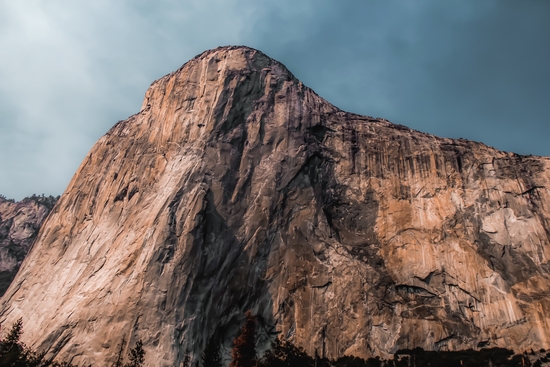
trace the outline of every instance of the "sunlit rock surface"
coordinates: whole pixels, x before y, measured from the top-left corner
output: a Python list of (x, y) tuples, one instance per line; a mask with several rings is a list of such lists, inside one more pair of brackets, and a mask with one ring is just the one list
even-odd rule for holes
[(40, 226), (56, 202), (57, 198), (50, 196), (39, 196), (35, 195), (25, 198), (18, 202), (7, 199), (0, 195), (0, 296), (4, 294), (16, 274), (38, 233)]
[(128, 337), (130, 347), (138, 337), (144, 340), (147, 364), (158, 366), (179, 366), (188, 350), (196, 359), (212, 333), (229, 348), (248, 308), (258, 315), (260, 344), (278, 333), (290, 339), (310, 353), (328, 357), (386, 355), (402, 348), (420, 347), (439, 350), (499, 346), (517, 350), (550, 348), (549, 240), (550, 170), (548, 158), (516, 155), (470, 141), (439, 138), (379, 119), (344, 112), (327, 102), (297, 80), (284, 66), (252, 48), (227, 47), (205, 52), (172, 73), (151, 84), (140, 112), (115, 125), (91, 150), (41, 230), (32, 251), (1, 302), (1, 322), (8, 325), (23, 316), (25, 324), (24, 342), (59, 357), (74, 356), (74, 364), (86, 365), (112, 358), (123, 334)]

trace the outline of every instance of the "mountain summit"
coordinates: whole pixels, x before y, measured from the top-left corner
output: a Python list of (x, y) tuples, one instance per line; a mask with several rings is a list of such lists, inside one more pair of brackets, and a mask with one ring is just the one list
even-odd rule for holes
[(323, 357), (388, 355), (403, 347), (445, 350), (499, 346), (522, 350), (550, 348), (550, 159), (502, 152), (477, 142), (439, 138), (379, 119), (340, 111), (297, 80), (283, 65), (248, 47), (222, 47), (199, 55), (174, 72), (154, 82), (147, 91), (141, 111), (116, 125), (94, 145), (44, 224), (31, 251), (0, 304), (0, 323), (9, 325), (22, 316), (25, 324), (24, 342), (58, 357), (76, 356), (71, 362), (81, 366), (114, 358), (120, 338), (126, 335), (129, 347), (141, 337), (146, 350), (146, 363), (157, 366), (180, 366), (188, 350), (196, 360), (211, 336), (229, 348), (249, 308), (258, 318), (258, 339), (264, 345), (278, 334)]

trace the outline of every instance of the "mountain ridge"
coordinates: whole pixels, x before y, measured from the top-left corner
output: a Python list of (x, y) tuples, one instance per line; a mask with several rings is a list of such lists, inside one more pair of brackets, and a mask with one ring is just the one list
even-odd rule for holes
[(112, 355), (121, 335), (127, 335), (128, 346), (141, 337), (147, 349), (147, 363), (160, 366), (180, 364), (189, 350), (196, 359), (212, 335), (229, 349), (248, 308), (260, 319), (259, 345), (266, 345), (277, 333), (303, 347), (308, 353), (334, 358), (344, 355), (387, 357), (397, 350), (418, 347), (435, 350), (476, 348), (481, 345), (513, 347), (516, 351), (549, 348), (549, 321), (542, 310), (548, 309), (549, 246), (550, 159), (502, 152), (481, 143), (437, 137), (379, 119), (344, 112), (327, 102), (293, 76), (283, 65), (250, 48), (224, 47), (202, 53), (172, 73), (150, 84), (140, 112), (116, 124), (94, 145), (40, 231), (33, 249), (0, 304), (0, 321), (6, 324), (24, 316), (31, 339), (24, 342), (54, 356), (78, 356), (72, 362), (82, 366), (96, 362), (97, 355)]

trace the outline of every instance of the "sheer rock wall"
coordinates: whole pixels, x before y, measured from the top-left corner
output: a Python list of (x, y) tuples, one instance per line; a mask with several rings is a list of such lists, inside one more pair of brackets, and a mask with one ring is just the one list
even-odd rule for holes
[(212, 333), (229, 349), (248, 308), (258, 315), (260, 344), (280, 333), (311, 353), (333, 357), (349, 354), (360, 356), (387, 355), (401, 348), (452, 349), (498, 346), (520, 350), (550, 348), (549, 297), (550, 159), (505, 153), (476, 142), (439, 138), (379, 119), (344, 112), (322, 99), (296, 79), (284, 66), (255, 50), (244, 47), (227, 47), (205, 52), (150, 86), (140, 112), (115, 125), (91, 150), (39, 233), (39, 238), (16, 279), (0, 302), (0, 322), (8, 324), (23, 316), (25, 323), (25, 342), (60, 357), (75, 356), (73, 363), (85, 365), (113, 357), (121, 335), (127, 335), (130, 347), (140, 337), (146, 348), (146, 363), (157, 366), (179, 366), (188, 350), (196, 359)]

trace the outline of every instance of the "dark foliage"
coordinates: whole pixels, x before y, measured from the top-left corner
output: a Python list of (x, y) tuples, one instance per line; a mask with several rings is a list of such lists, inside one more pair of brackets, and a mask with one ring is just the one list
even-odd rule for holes
[(20, 340), (23, 330), (23, 326), (22, 319), (18, 319), (13, 325), (6, 338), (4, 339), (0, 339), (0, 367), (36, 367), (49, 366), (58, 367), (52, 363), (45, 361), (43, 355), (34, 352), (28, 348), (25, 347)]
[(296, 366), (311, 367), (315, 366), (315, 360), (306, 354), (302, 349), (295, 346), (290, 342), (277, 338), (272, 344), (270, 350), (266, 351), (260, 362), (261, 367), (285, 367)]
[[(43, 354), (39, 354), (24, 346), (20, 339), (23, 332), (23, 326), (22, 319), (19, 319), (12, 327), (5, 339), (0, 339), (0, 367), (74, 367), (70, 362), (55, 362), (45, 359)], [(129, 361), (124, 367), (143, 367), (145, 352), (143, 348), (143, 342), (139, 339), (134, 347), (129, 351), (128, 356)], [(112, 367), (123, 367), (123, 352), (125, 343), (124, 336), (117, 348), (117, 357)]]
[(142, 367), (144, 363), (145, 352), (143, 348), (143, 344), (141, 339), (136, 342), (135, 348), (131, 349), (128, 355), (129, 361), (124, 367)]
[(245, 324), (242, 328), (240, 333), (234, 341), (234, 346), (232, 350), (232, 360), (229, 367), (254, 367), (256, 363), (255, 332), (256, 320), (251, 311), (250, 310), (246, 312), (246, 319)]
[(20, 338), (22, 334), (22, 319), (18, 319), (13, 325), (6, 338), (1, 340), (0, 341), (0, 366), (15, 366), (19, 365), (23, 358), (24, 352), (24, 348), (20, 342)]
[(413, 350), (402, 350), (397, 352), (389, 365), (397, 367), (413, 365), (426, 366), (464, 367), (505, 366), (516, 367), (529, 365), (527, 360), (521, 355), (513, 355), (513, 351), (502, 348), (497, 348), (483, 349), (479, 351), (469, 350), (447, 352), (425, 351), (421, 348), (416, 348)]
[(38, 195), (34, 194), (29, 197), (24, 198), (22, 201), (33, 201), (37, 203), (46, 206), (50, 211), (58, 200), (59, 200), (60, 196), (56, 196), (56, 197), (50, 195), (48, 196), (43, 195), (45, 194)]
[(340, 358), (332, 364), (335, 367), (381, 367), (385, 365), (382, 360), (378, 357), (374, 358), (370, 358), (366, 360), (356, 357), (350, 356), (345, 356)]
[(123, 357), (124, 345), (126, 344), (126, 340), (124, 336), (118, 345), (117, 348), (117, 350), (116, 359), (112, 366), (113, 367), (122, 367), (123, 365), (123, 361), (124, 355)]
[(0, 195), (0, 200), (1, 198), (0, 202), (2, 200), (7, 201), (13, 203), (15, 203), (15, 200), (14, 199), (6, 198), (7, 197), (1, 194)]
[(186, 354), (185, 354), (182, 367), (191, 367), (191, 363), (190, 352), (188, 351), (186, 351)]
[[(500, 348), (483, 349), (479, 351), (470, 350), (449, 352), (445, 351), (425, 351), (419, 347), (413, 350), (399, 350), (391, 360), (382, 360), (377, 357), (366, 360), (356, 357), (346, 356), (333, 361), (308, 356), (303, 350), (286, 341), (277, 340), (272, 345), (271, 349), (265, 353), (259, 365), (263, 367), (388, 367), (437, 367), (441, 366), (450, 367), (523, 367), (532, 366), (526, 355), (514, 355), (511, 350)], [(540, 365), (549, 357), (550, 355), (541, 357), (534, 365)]]
[[(256, 359), (255, 338), (256, 319), (249, 310), (246, 315), (246, 321), (234, 343), (230, 367), (418, 367), (434, 367), (438, 366), (451, 367), (522, 367), (541, 366), (550, 362), (550, 354), (543, 350), (537, 353), (533, 352), (516, 355), (510, 350), (499, 348), (482, 349), (478, 351), (471, 350), (455, 351), (425, 351), (420, 348), (398, 351), (391, 360), (382, 360), (377, 357), (366, 360), (357, 357), (347, 356), (334, 360), (310, 356), (302, 349), (285, 340), (278, 339), (273, 342), (270, 350), (266, 351), (262, 359)], [(68, 362), (53, 362), (45, 359), (43, 354), (39, 354), (26, 347), (20, 340), (23, 333), (23, 323), (20, 318), (11, 328), (4, 339), (0, 339), (0, 367), (74, 367)], [(138, 340), (133, 348), (128, 352), (128, 363), (123, 364), (123, 355), (126, 342), (124, 336), (117, 348), (116, 360), (110, 367), (144, 367), (144, 361), (145, 353), (142, 340)], [(201, 357), (202, 367), (222, 367), (222, 360), (219, 344), (215, 338), (211, 336)], [(182, 366), (191, 367), (190, 353), (186, 352)]]
[(201, 360), (202, 367), (222, 367), (222, 363), (220, 347), (219, 343), (214, 339), (214, 336), (211, 336), (208, 341), (205, 349), (203, 352)]
[(2, 341), (9, 345), (15, 345), (19, 343), (23, 331), (22, 328), (23, 327), (22, 318), (19, 318), (13, 325), (5, 340)]

